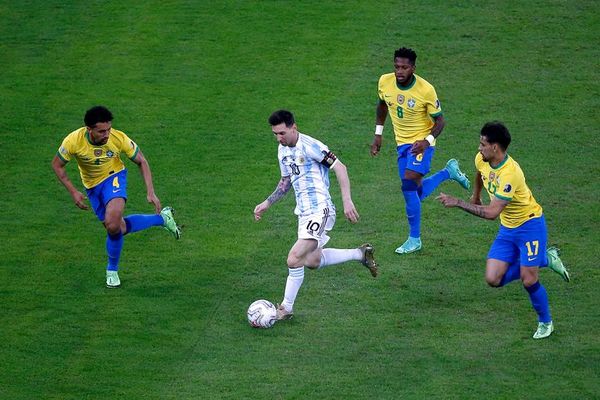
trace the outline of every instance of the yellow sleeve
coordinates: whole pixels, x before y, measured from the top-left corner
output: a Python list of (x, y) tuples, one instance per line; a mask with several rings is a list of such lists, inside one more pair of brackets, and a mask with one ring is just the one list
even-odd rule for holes
[(72, 141), (70, 140), (70, 136), (68, 136), (64, 138), (62, 143), (57, 152), (57, 155), (62, 161), (66, 163), (70, 161), (71, 159), (71, 155), (73, 154), (73, 150)]
[(514, 171), (510, 171), (503, 174), (499, 177), (499, 186), (495, 194), (495, 196), (503, 200), (510, 201), (514, 198), (515, 191), (521, 180)]
[(382, 80), (383, 76), (382, 75), (379, 79), (378, 84), (378, 95), (379, 99), (383, 101), (384, 99), (384, 94), (382, 86)]
[(425, 97), (427, 113), (431, 116), (437, 116), (442, 114), (441, 104), (438, 98), (435, 90), (433, 86), (431, 86), (431, 90), (427, 92), (426, 99)]
[(133, 160), (139, 151), (138, 145), (123, 132), (119, 131), (121, 138), (120, 151), (124, 153), (127, 157)]

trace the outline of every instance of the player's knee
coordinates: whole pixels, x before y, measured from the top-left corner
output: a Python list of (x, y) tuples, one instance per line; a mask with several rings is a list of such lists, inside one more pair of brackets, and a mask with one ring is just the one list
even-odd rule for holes
[(121, 230), (121, 225), (120, 221), (114, 220), (108, 220), (104, 222), (105, 227), (109, 235), (114, 235), (118, 234)]
[(523, 286), (528, 287), (532, 286), (533, 285), (537, 282), (538, 282), (538, 278), (537, 276), (533, 277), (529, 276), (521, 276), (521, 279)]
[(303, 266), (300, 259), (294, 254), (292, 253), (288, 254), (287, 263), (288, 268), (297, 268)]
[(501, 285), (502, 277), (495, 274), (486, 274), (485, 278), (486, 282), (490, 287), (494, 287), (496, 288), (501, 287)]

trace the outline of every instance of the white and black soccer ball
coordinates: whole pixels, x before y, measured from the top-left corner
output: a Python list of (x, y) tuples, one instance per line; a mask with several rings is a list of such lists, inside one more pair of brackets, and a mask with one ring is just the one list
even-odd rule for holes
[(268, 300), (261, 299), (253, 302), (249, 307), (247, 311), (247, 315), (248, 321), (252, 327), (259, 328), (270, 328), (275, 324), (276, 320), (276, 308), (273, 303), (269, 302)]

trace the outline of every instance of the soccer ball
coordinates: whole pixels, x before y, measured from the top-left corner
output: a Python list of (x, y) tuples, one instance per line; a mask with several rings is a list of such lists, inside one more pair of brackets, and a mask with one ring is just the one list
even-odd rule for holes
[(248, 321), (252, 327), (259, 328), (270, 328), (275, 324), (276, 320), (276, 307), (272, 303), (267, 300), (261, 299), (253, 302), (249, 307), (247, 311), (247, 315)]

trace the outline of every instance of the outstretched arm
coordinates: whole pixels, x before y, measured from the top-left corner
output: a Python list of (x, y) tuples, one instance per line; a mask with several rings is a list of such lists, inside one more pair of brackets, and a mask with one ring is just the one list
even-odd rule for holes
[(508, 201), (494, 197), (489, 205), (483, 205), (470, 203), (442, 193), (436, 198), (447, 208), (456, 207), (460, 208), (472, 214), (485, 219), (493, 220), (497, 218), (508, 203)]
[(161, 204), (159, 199), (156, 195), (154, 191), (152, 176), (150, 168), (148, 163), (143, 154), (140, 149), (132, 161), (137, 164), (139, 168), (145, 184), (147, 192), (147, 201), (155, 206), (155, 210), (157, 214), (161, 212)]
[(274, 203), (281, 199), (292, 187), (291, 180), (289, 176), (283, 176), (280, 180), (274, 192), (265, 200), (259, 204), (255, 207), (254, 212), (255, 220), (257, 221), (261, 219), (263, 213)]
[(354, 205), (351, 197), (350, 182), (346, 166), (338, 159), (335, 163), (332, 168), (336, 175), (341, 191), (344, 210), (344, 213), (347, 219), (353, 223), (357, 222), (359, 218), (359, 215)]
[[(387, 105), (383, 100), (379, 100), (376, 109), (376, 131), (373, 142), (371, 145), (370, 152), (372, 156), (376, 156), (379, 152), (381, 148), (382, 142), (382, 136), (381, 132), (378, 132), (377, 129), (383, 130), (383, 127), (388, 114), (388, 110)], [(377, 128), (380, 126), (382, 128)]]
[(52, 161), (52, 167), (56, 175), (59, 180), (65, 187), (68, 191), (72, 198), (76, 206), (81, 209), (86, 210), (90, 208), (85, 202), (86, 196), (75, 188), (75, 187), (71, 181), (68, 177), (65, 167), (66, 163), (56, 155), (55, 155)]

